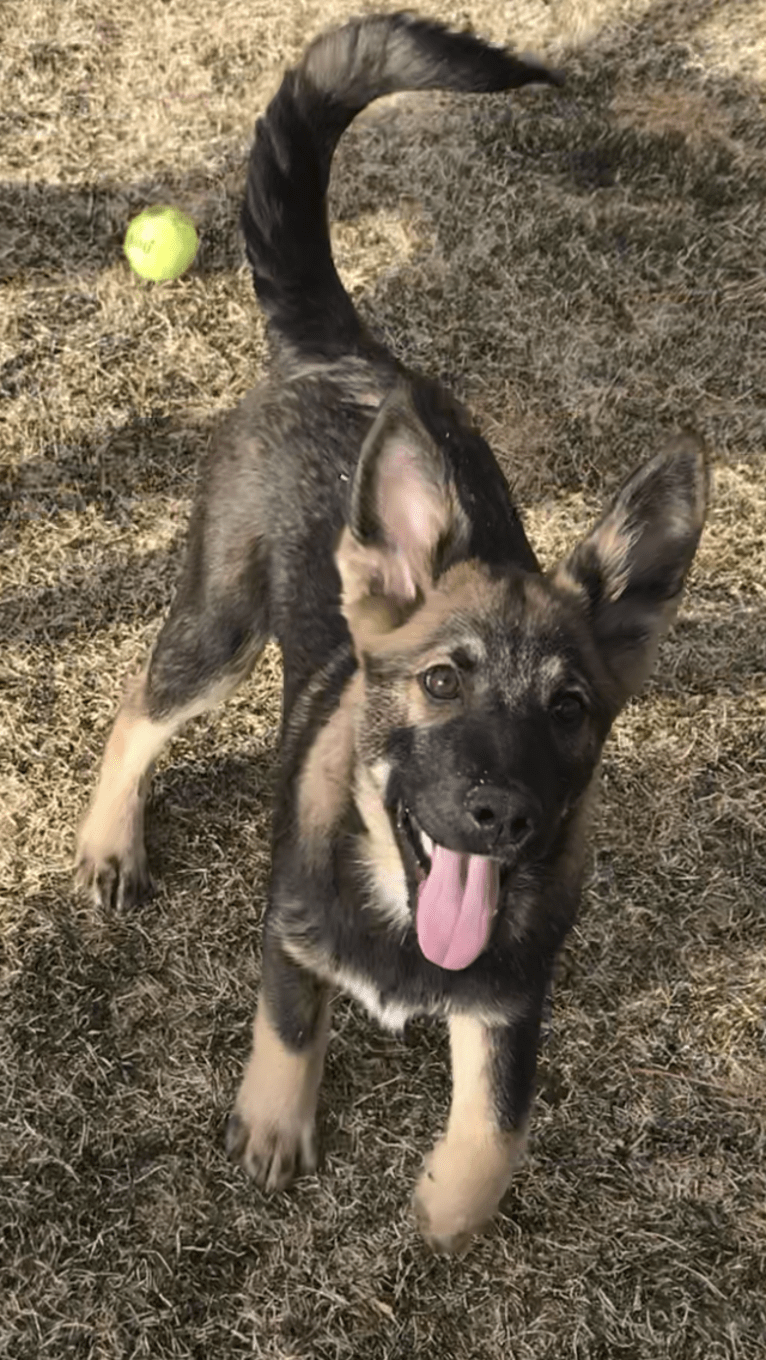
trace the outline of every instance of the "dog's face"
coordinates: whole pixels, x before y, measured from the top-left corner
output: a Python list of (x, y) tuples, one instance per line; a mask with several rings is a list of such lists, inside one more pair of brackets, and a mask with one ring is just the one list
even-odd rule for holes
[[(437, 435), (422, 419), (429, 405), (399, 390), (385, 405), (360, 457), (349, 525), (337, 550), (346, 613), (363, 675), (364, 695), (356, 732), (356, 753), (390, 820), (405, 870), (421, 948), (428, 958), (446, 968), (463, 969), (477, 957), (489, 939), (505, 882), (513, 872), (549, 856), (590, 782), (610, 723), (651, 664), (659, 635), (676, 602), (701, 528), (705, 483), (702, 453), (691, 441), (637, 473), (593, 532), (550, 578), (513, 560), (499, 561), (490, 543), (490, 565), (480, 559), (482, 504), (465, 507), (445, 453), (443, 406)], [(449, 438), (462, 438), (458, 418)]]
[(514, 569), (494, 579), (487, 569), (471, 561), (451, 567), (427, 595), (420, 609), (402, 626), (369, 642), (363, 656), (365, 701), (356, 752), (372, 775), (391, 821), (407, 872), (422, 951), (444, 967), (464, 968), (485, 945), (509, 871), (550, 852), (564, 817), (574, 808), (590, 780), (610, 720), (602, 694), (604, 677), (586, 631), (571, 606), (535, 575)]

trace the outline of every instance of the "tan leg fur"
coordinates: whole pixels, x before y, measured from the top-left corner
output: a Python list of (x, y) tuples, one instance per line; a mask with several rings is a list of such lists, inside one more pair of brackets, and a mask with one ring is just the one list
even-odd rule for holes
[(134, 893), (139, 893), (148, 886), (149, 879), (144, 846), (144, 808), (153, 762), (180, 724), (177, 720), (153, 721), (145, 713), (146, 670), (129, 684), (109, 737), (102, 762), (98, 783), (78, 836), (76, 859), (78, 883), (93, 891), (98, 901), (101, 897), (105, 878), (112, 876), (119, 881), (118, 891), (121, 897), (129, 884)]
[(262, 994), (253, 1026), (253, 1049), (235, 1104), (227, 1136), (230, 1153), (239, 1159), (247, 1172), (268, 1192), (284, 1189), (299, 1170), (313, 1170), (316, 1164), (314, 1128), (317, 1101), (329, 1031), (329, 1003), (325, 1005), (313, 1044), (298, 1053), (283, 1043), (271, 1019), (266, 1001)]
[(437, 1252), (464, 1251), (472, 1237), (494, 1214), (526, 1147), (526, 1130), (504, 1131), (498, 1125), (491, 1080), (490, 1031), (479, 1021), (461, 1015), (449, 1021), (453, 1071), (453, 1094), (447, 1130), (428, 1157), (415, 1193), (415, 1213), (422, 1236)]
[(144, 844), (144, 809), (154, 762), (171, 739), (187, 722), (227, 699), (240, 682), (244, 672), (231, 672), (191, 702), (160, 719), (152, 719), (146, 711), (147, 671), (146, 667), (128, 686), (106, 745), (96, 789), (78, 835), (75, 863), (78, 886), (91, 891), (97, 903), (115, 897), (118, 906), (125, 902), (138, 900), (148, 888), (150, 883)]

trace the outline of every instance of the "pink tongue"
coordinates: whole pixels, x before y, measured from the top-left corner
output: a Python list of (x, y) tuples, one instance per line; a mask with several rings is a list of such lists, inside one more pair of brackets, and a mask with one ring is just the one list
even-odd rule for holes
[(465, 969), (482, 951), (488, 940), (498, 897), (498, 870), (495, 862), (481, 856), (461, 854), (435, 844), (432, 857), (432, 867), (425, 882), (419, 887), (416, 923), (419, 945), (425, 957), (442, 968), (453, 970)]

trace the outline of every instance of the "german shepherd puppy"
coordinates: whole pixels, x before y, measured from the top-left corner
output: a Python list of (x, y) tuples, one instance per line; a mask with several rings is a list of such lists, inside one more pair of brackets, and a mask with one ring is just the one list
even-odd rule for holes
[(272, 885), (264, 929), (263, 979), (252, 1052), (228, 1127), (229, 1152), (269, 1192), (315, 1164), (313, 1125), (328, 1033), (330, 989), (340, 986), (395, 1029), (416, 1013), (446, 1017), (452, 1042), (453, 1094), (447, 1130), (428, 1159), (416, 1192), (416, 1214), (424, 1236), (439, 1250), (459, 1249), (495, 1211), (523, 1150), (534, 1083), (541, 1014), (554, 960), (577, 910), (589, 792), (609, 725), (646, 676), (679, 596), (701, 532), (706, 502), (705, 458), (697, 440), (683, 435), (631, 475), (590, 533), (551, 574), (542, 574), (493, 455), (459, 404), (436, 383), (408, 372), (364, 329), (331, 258), (325, 199), (333, 148), (355, 115), (376, 97), (398, 90), (498, 91), (558, 78), (540, 66), (442, 26), (402, 14), (358, 19), (316, 40), (284, 82), (255, 130), (242, 222), (257, 295), (269, 321), (270, 375), (230, 416), (212, 452), (193, 517), (181, 586), (147, 665), (126, 694), (109, 739), (96, 792), (79, 836), (78, 878), (101, 902), (134, 903), (149, 884), (143, 838), (144, 805), (153, 761), (181, 724), (228, 696), (251, 670), (269, 634), (279, 639), (284, 659), (283, 757), (274, 817)]

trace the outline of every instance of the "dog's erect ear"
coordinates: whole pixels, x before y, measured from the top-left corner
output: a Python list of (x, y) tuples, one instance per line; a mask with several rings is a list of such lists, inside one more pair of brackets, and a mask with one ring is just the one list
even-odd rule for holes
[(566, 561), (553, 572), (553, 583), (568, 592), (575, 591), (587, 610), (601, 658), (614, 679), (619, 704), (638, 690), (652, 667), (659, 641), (674, 614), (700, 537), (706, 510), (708, 480), (705, 453), (701, 442), (692, 434), (683, 434), (670, 443), (664, 451), (632, 474), (600, 521)]
[(335, 555), (343, 586), (343, 608), (351, 627), (361, 622), (360, 609), (366, 614), (368, 623), (385, 632), (407, 617), (432, 584), (444, 553), (469, 537), (470, 530), (442, 452), (418, 413), (410, 385), (401, 384), (385, 400), (363, 446), (352, 487), (348, 522)]

